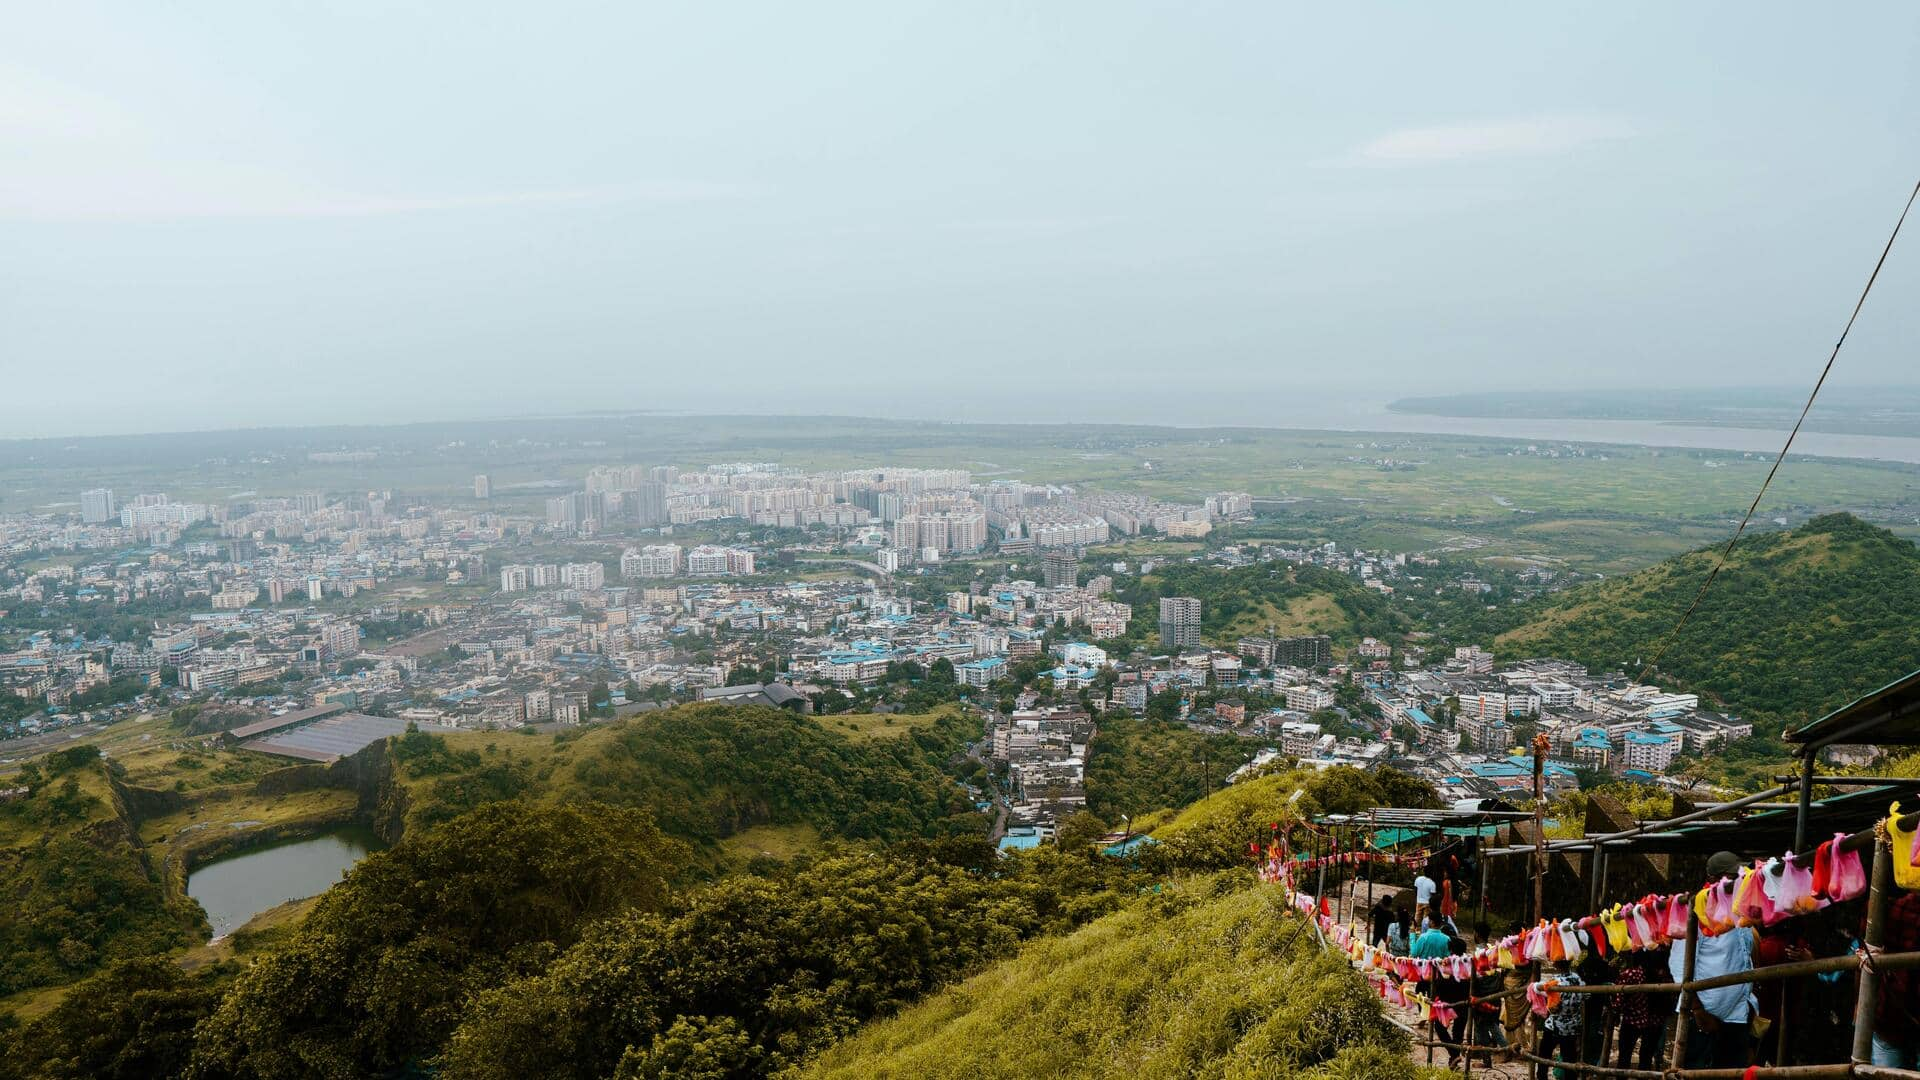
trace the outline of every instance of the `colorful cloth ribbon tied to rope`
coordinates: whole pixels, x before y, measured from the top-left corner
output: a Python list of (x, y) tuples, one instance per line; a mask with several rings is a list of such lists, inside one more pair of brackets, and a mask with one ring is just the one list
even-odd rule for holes
[[(1397, 958), (1375, 944), (1358, 942), (1349, 928), (1333, 919), (1325, 901), (1294, 890), (1295, 871), (1316, 869), (1323, 860), (1287, 861), (1279, 845), (1253, 848), (1262, 880), (1283, 885), (1296, 908), (1319, 924), (1323, 933), (1364, 967), (1389, 972), (1404, 982), (1443, 977), (1460, 979), (1535, 962), (1579, 962), (1590, 948), (1601, 955), (1661, 948), (1686, 937), (1690, 915), (1697, 916), (1703, 933), (1713, 937), (1739, 926), (1768, 926), (1861, 895), (1867, 883), (1858, 852), (1842, 850), (1842, 833), (1816, 849), (1813, 869), (1803, 868), (1791, 853), (1742, 868), (1738, 875), (1704, 886), (1697, 893), (1651, 894), (1580, 919), (1547, 920), (1461, 956), (1433, 959)], [(1898, 830), (1899, 809), (1896, 803), (1886, 827), (1894, 842), (1896, 873), (1904, 871), (1920, 888), (1920, 839), (1915, 830)], [(1341, 859), (1368, 854), (1348, 852), (1328, 859)]]

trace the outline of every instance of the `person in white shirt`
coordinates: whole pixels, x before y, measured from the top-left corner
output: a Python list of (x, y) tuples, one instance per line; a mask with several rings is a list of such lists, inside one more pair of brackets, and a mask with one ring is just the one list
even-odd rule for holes
[(1417, 927), (1424, 925), (1435, 893), (1438, 887), (1436, 882), (1424, 871), (1414, 880), (1415, 898), (1414, 923)]

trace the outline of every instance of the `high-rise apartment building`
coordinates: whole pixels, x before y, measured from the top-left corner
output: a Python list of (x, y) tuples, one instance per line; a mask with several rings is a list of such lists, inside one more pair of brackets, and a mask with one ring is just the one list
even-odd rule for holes
[(476, 474), (473, 479), (473, 491), (475, 499), (488, 500), (491, 496), (491, 484), (489, 476), (485, 474)]
[(1279, 665), (1311, 668), (1325, 666), (1332, 662), (1332, 652), (1331, 639), (1325, 635), (1311, 635), (1276, 639), (1274, 663)]
[(975, 552), (985, 548), (988, 539), (987, 522), (984, 513), (956, 511), (947, 514), (948, 550), (956, 552)]
[(598, 531), (605, 528), (605, 497), (603, 493), (582, 491), (546, 499), (547, 524), (552, 528), (585, 531)]
[(358, 651), (360, 639), (360, 630), (357, 624), (343, 620), (326, 623), (319, 630), (319, 643), (324, 647), (326, 656), (332, 659), (338, 659), (350, 656)]
[(603, 588), (604, 582), (604, 567), (600, 562), (566, 563), (561, 569), (560, 576), (561, 584), (568, 588), (586, 590)]
[(1202, 603), (1198, 598), (1184, 597), (1163, 597), (1160, 601), (1160, 635), (1163, 646), (1169, 648), (1179, 648), (1198, 645), (1200, 641)]
[(1050, 549), (1043, 553), (1042, 558), (1043, 581), (1047, 587), (1072, 587), (1077, 585), (1078, 560), (1070, 549)]
[(624, 578), (673, 577), (681, 570), (682, 548), (673, 544), (647, 546), (640, 549), (627, 549), (620, 559), (620, 574)]
[(104, 488), (97, 488), (82, 492), (80, 497), (81, 511), (83, 522), (90, 524), (106, 523), (114, 519), (117, 513), (117, 508), (112, 490)]
[(643, 528), (659, 526), (668, 522), (667, 499), (667, 489), (664, 483), (652, 481), (641, 481), (632, 488), (621, 492), (621, 507), (624, 517), (633, 524)]
[(1276, 638), (1268, 636), (1250, 636), (1238, 640), (1238, 652), (1262, 666), (1279, 666), (1312, 668), (1329, 665), (1332, 660), (1331, 639), (1325, 635)]
[(81, 496), (81, 508), (83, 521), (90, 524), (110, 522), (117, 517), (119, 508), (111, 489), (97, 488), (83, 492)]

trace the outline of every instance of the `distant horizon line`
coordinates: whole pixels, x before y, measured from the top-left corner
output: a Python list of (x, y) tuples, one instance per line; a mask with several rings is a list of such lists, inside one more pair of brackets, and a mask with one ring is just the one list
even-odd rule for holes
[[(428, 419), (357, 422), (345, 421), (108, 432), (35, 435), (0, 435), (0, 445), (128, 438), (159, 438), (338, 429), (355, 430), (401, 429), (490, 422), (638, 417), (707, 418), (804, 418), (929, 423), (950, 426), (1066, 426), (1160, 428), (1180, 430), (1246, 429), (1283, 431), (1360, 430), (1318, 427), (1310, 423), (1294, 425), (1231, 423), (1134, 422), (1087, 420), (984, 420), (877, 414), (872, 412), (766, 411), (705, 411), (688, 407), (635, 406), (630, 408), (608, 408), (490, 413)], [(1434, 392), (1412, 391), (1390, 396), (1373, 393), (1343, 393), (1327, 387), (1299, 388), (1356, 403), (1369, 402), (1390, 413), (1395, 402), (1412, 399), (1439, 399), (1487, 395), (1674, 394), (1805, 391), (1807, 387), (1784, 383), (1752, 383), (1733, 386), (1681, 386), (1620, 388), (1512, 389), (1481, 389)], [(1891, 382), (1831, 389), (1828, 396), (1890, 390), (1920, 393), (1920, 383)]]

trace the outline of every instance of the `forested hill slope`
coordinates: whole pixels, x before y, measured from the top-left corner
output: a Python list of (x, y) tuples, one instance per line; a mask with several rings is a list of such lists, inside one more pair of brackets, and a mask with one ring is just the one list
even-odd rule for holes
[(701, 704), (678, 707), (553, 738), (464, 734), (442, 737), (413, 732), (392, 742), (390, 749), (404, 793), (404, 827), (412, 831), (494, 801), (516, 798), (580, 799), (646, 810), (668, 836), (701, 847), (758, 824), (806, 824), (829, 837), (886, 840), (984, 830), (984, 820), (942, 767), (979, 734), (980, 720), (952, 706), (924, 716), (899, 716), (898, 734), (859, 739), (831, 726), (832, 718), (809, 718), (766, 707)]
[[(1660, 664), (1661, 676), (1713, 697), (1731, 711), (1762, 722), (1797, 722), (1819, 716), (1920, 666), (1920, 547), (1845, 513), (1814, 518), (1798, 529), (1754, 536), (1742, 542)], [(1602, 667), (1636, 671), (1691, 602), (1719, 555), (1716, 547), (1677, 557), (1634, 574), (1559, 594), (1517, 612), (1524, 621), (1495, 639), (1502, 655), (1557, 655)]]
[(102, 963), (147, 955), (184, 946), (204, 931), (204, 918), (189, 900), (168, 895), (145, 858), (132, 825), (112, 787), (107, 768), (94, 747), (82, 745), (48, 754), (1, 783), (15, 793), (0, 802), (0, 959), (0, 996), (76, 979)]
[[(206, 1080), (304, 1080), (309, 1077), (433, 1075), (452, 1080), (666, 1080), (683, 1077), (786, 1078), (814, 1066), (844, 1076), (1360, 1076), (1413, 1080), (1405, 1045), (1343, 957), (1325, 954), (1248, 870), (1242, 846), (1273, 822), (1403, 800), (1431, 806), (1434, 793), (1391, 771), (1289, 769), (1238, 784), (1159, 824), (1152, 843), (1125, 860), (1073, 841), (1002, 856), (980, 835), (954, 835), (937, 763), (971, 722), (957, 711), (910, 718), (912, 730), (887, 736), (769, 710), (707, 705), (558, 737), (411, 734), (386, 745), (378, 805), (403, 825), (393, 846), (373, 854), (241, 961), (179, 965), (164, 937), (115, 952), (133, 959), (100, 969), (35, 1017), (0, 1015), (0, 1080), (180, 1076)], [(702, 872), (702, 851), (744, 823), (806, 823), (826, 842), (786, 859), (756, 859), (715, 881)], [(41, 771), (36, 784), (79, 810), (98, 775)], [(52, 765), (82, 769), (99, 761), (69, 751)]]

